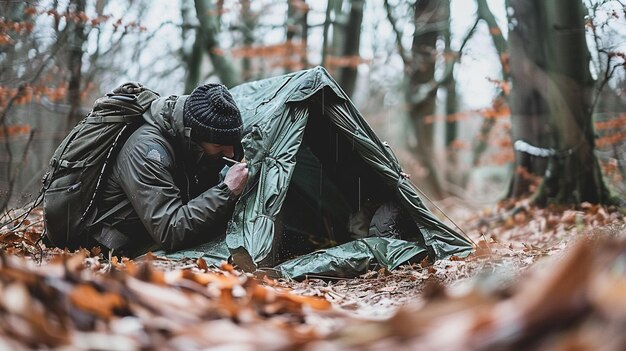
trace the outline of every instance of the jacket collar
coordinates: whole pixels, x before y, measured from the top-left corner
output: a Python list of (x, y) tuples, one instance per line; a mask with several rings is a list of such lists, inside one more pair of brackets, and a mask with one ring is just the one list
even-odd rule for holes
[(178, 96), (173, 95), (168, 97), (162, 97), (154, 101), (148, 111), (143, 115), (146, 122), (157, 127), (166, 138), (171, 142), (175, 149), (183, 155), (177, 155), (177, 158), (182, 156), (185, 164), (191, 166), (197, 163), (202, 155), (202, 150), (190, 139), (190, 128), (185, 127), (183, 121), (183, 108), (188, 95)]

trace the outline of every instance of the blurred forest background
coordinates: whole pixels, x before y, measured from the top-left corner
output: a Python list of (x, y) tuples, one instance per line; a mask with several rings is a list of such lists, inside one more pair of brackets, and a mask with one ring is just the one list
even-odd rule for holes
[(53, 151), (69, 130), (88, 113), (94, 100), (125, 81), (138, 81), (164, 95), (187, 93), (203, 82), (220, 82), (229, 86), (317, 66), (324, 66), (345, 90), (381, 138), (389, 142), (415, 184), (433, 199), (461, 199), (470, 204), (487, 204), (506, 197), (534, 196), (536, 203), (609, 203), (626, 197), (626, 146), (626, 13), (623, 0), (329, 0), (325, 1), (299, 0), (33, 0), (27, 1), (1, 0), (0, 5), (0, 208), (25, 204), (37, 195), (44, 169)]

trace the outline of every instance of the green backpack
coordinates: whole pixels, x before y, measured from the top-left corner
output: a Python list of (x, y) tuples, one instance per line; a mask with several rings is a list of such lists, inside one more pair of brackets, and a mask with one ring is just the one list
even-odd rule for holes
[(132, 133), (145, 122), (142, 115), (159, 95), (137, 83), (125, 83), (103, 97), (96, 100), (92, 110), (84, 119), (75, 126), (58, 147), (51, 158), (48, 170), (43, 179), (43, 201), (44, 217), (48, 239), (57, 247), (66, 247), (72, 249), (88, 245), (86, 229), (93, 221), (96, 214), (95, 207), (101, 189), (121, 147)]

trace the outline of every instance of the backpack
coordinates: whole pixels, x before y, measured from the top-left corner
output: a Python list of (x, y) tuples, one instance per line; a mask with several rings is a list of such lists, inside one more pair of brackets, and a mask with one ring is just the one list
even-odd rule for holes
[(73, 249), (88, 246), (89, 242), (86, 232), (96, 215), (96, 203), (101, 189), (121, 147), (133, 132), (144, 123), (143, 114), (159, 95), (137, 83), (125, 83), (104, 96), (96, 100), (90, 113), (74, 127), (57, 148), (52, 157), (48, 169), (43, 179), (43, 205), (47, 236), (54, 246)]

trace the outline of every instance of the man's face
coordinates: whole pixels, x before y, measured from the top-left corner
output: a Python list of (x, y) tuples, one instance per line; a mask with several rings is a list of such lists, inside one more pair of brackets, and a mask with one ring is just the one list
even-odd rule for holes
[(208, 158), (212, 160), (216, 160), (221, 158), (225, 156), (229, 158), (234, 158), (234, 146), (230, 145), (224, 145), (205, 142), (201, 142), (200, 145), (202, 148), (204, 153)]

